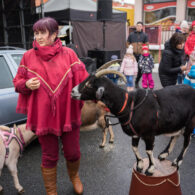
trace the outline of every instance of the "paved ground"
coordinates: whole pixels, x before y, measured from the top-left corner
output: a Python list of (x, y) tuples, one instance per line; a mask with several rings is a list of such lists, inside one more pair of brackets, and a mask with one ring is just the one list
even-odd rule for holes
[[(118, 125), (113, 127), (115, 135), (115, 140), (114, 144), (107, 143), (104, 149), (99, 148), (99, 144), (101, 140), (101, 131), (98, 129), (88, 132), (81, 132), (81, 137), (80, 142), (82, 155), (80, 173), (84, 186), (84, 195), (128, 195), (131, 178), (131, 172), (133, 165), (135, 162), (135, 158), (131, 148), (131, 139), (121, 131), (121, 127)], [(45, 194), (40, 170), (41, 158), (39, 143), (35, 141), (29, 145), (24, 152), (18, 163), (19, 179), (25, 190), (25, 195), (43, 195)], [(195, 195), (195, 138), (193, 138), (190, 146), (180, 170), (181, 180), (181, 187), (183, 195)], [(59, 195), (70, 195), (74, 194), (66, 172), (64, 160), (61, 153), (58, 165), (58, 191)], [(4, 188), (4, 195), (13, 195), (17, 194), (13, 186), (12, 178), (5, 167), (4, 169), (0, 181)], [(155, 158), (164, 148), (168, 142), (169, 138), (162, 136), (156, 138), (154, 153)], [(181, 150), (183, 138), (180, 138), (177, 143), (174, 152), (170, 155), (169, 159), (173, 160), (178, 155)], [(143, 157), (146, 157), (144, 143), (141, 141), (139, 148)], [(154, 77), (157, 89), (161, 87), (159, 82), (158, 75), (154, 72)]]

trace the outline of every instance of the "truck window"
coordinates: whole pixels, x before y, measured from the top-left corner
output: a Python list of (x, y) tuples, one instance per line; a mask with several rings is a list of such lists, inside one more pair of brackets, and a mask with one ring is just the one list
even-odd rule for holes
[(13, 78), (11, 72), (7, 63), (4, 57), (5, 56), (1, 56), (0, 54), (0, 71), (1, 69), (0, 74), (0, 89), (10, 88), (13, 87), (13, 83), (12, 82)]
[(13, 54), (11, 55), (14, 60), (19, 67), (21, 60), (23, 56), (23, 54)]

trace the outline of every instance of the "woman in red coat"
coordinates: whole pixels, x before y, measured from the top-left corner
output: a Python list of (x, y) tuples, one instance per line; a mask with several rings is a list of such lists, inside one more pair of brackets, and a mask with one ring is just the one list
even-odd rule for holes
[(189, 57), (190, 55), (194, 49), (195, 45), (195, 21), (193, 21), (192, 24), (192, 30), (190, 34), (187, 39), (186, 43), (185, 44), (185, 49), (184, 47), (185, 51), (185, 52)]
[(58, 158), (58, 137), (62, 140), (64, 156), (66, 158), (68, 173), (71, 181), (72, 181), (74, 189), (77, 194), (82, 194), (83, 190), (83, 186), (81, 182), (78, 174), (80, 159), (80, 153), (79, 136), (81, 120), (80, 116), (81, 112), (82, 103), (83, 102), (71, 99), (71, 92), (72, 88), (84, 80), (88, 75), (84, 65), (78, 58), (74, 51), (66, 47), (62, 47), (61, 41), (57, 38), (58, 30), (58, 23), (52, 18), (47, 17), (41, 19), (34, 24), (33, 28), (35, 40), (33, 43), (33, 48), (26, 52), (23, 57), (16, 76), (13, 81), (15, 86), (15, 90), (19, 93), (19, 97), (17, 107), (17, 112), (27, 114), (27, 128), (35, 132), (38, 137), (42, 151), (42, 163), (41, 168), (44, 182), (47, 194), (51, 195), (57, 194), (56, 183), (56, 169)]

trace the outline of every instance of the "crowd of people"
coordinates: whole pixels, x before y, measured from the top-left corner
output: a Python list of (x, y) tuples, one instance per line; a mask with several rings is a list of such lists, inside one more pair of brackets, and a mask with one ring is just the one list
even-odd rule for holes
[[(186, 84), (191, 86), (195, 89), (195, 21), (192, 22), (191, 26), (189, 26), (188, 22), (184, 20), (181, 22), (180, 26), (176, 28), (175, 32), (167, 42), (165, 43), (160, 62), (158, 71), (161, 84), (164, 87), (172, 85), (181, 84)], [(135, 80), (135, 88), (139, 88), (139, 81), (142, 76), (142, 88), (146, 89), (148, 88), (152, 90), (154, 87), (154, 81), (152, 77), (152, 70), (154, 67), (154, 61), (152, 55), (150, 54), (148, 46), (149, 46), (148, 38), (147, 34), (143, 32), (143, 22), (137, 22), (135, 31), (130, 33), (127, 40), (127, 50), (122, 62), (120, 71), (126, 75), (127, 81), (127, 91), (130, 91), (134, 89), (133, 80), (134, 76), (138, 75)], [(195, 136), (195, 128), (193, 133)]]
[[(27, 128), (35, 132), (41, 145), (42, 155), (41, 171), (46, 191), (48, 195), (58, 194), (56, 185), (57, 177), (57, 167), (59, 148), (59, 137), (63, 146), (63, 150), (69, 177), (73, 185), (76, 194), (83, 194), (83, 186), (79, 176), (80, 154), (79, 136), (81, 123), (80, 116), (83, 103), (72, 99), (70, 94), (73, 87), (82, 82), (88, 75), (84, 65), (78, 58), (74, 51), (66, 47), (62, 47), (62, 43), (58, 37), (58, 24), (55, 19), (48, 17), (39, 20), (33, 25), (34, 37), (33, 48), (27, 51), (22, 58), (18, 71), (13, 81), (16, 90), (19, 94), (17, 108), (17, 112), (27, 114)], [(195, 43), (195, 20), (192, 24), (192, 29), (189, 34), (189, 27), (187, 23), (183, 22), (180, 29), (177, 30), (166, 44), (159, 67), (159, 75), (162, 86), (175, 85), (177, 81), (178, 74), (185, 75), (184, 83), (190, 85), (195, 88), (195, 53), (194, 49)], [(135, 81), (135, 87), (139, 88), (139, 81), (142, 76), (142, 88), (154, 90), (154, 81), (152, 77), (152, 70), (154, 67), (154, 61), (152, 56), (149, 51), (149, 44), (147, 34), (143, 32), (143, 22), (138, 22), (136, 26), (136, 30), (130, 34), (127, 41), (128, 45), (126, 52), (121, 65), (115, 63), (113, 67), (125, 74), (127, 79), (127, 90), (131, 92), (134, 88), (134, 79)], [(115, 84), (117, 76), (109, 75)], [(112, 60), (116, 60), (118, 56), (113, 56)]]

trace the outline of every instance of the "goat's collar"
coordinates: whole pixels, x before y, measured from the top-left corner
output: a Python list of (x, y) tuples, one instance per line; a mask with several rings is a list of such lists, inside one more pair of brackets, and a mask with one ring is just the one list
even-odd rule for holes
[(127, 104), (128, 98), (128, 93), (126, 92), (125, 96), (125, 100), (123, 105), (121, 109), (118, 113), (119, 115), (122, 111), (123, 113), (123, 111), (125, 108)]
[(141, 101), (140, 103), (135, 106), (134, 105), (135, 101), (136, 100), (132, 99), (131, 104), (129, 116), (129, 120), (126, 122), (120, 125), (124, 126), (129, 125), (132, 131), (135, 135), (139, 136), (135, 129), (134, 128), (131, 122), (133, 115), (133, 111), (134, 111), (140, 107), (144, 102), (146, 99), (148, 95), (148, 91), (147, 89), (144, 97)]

